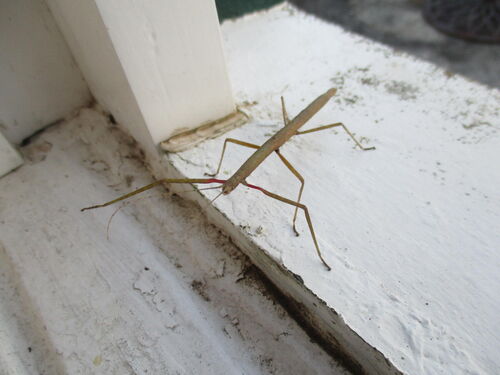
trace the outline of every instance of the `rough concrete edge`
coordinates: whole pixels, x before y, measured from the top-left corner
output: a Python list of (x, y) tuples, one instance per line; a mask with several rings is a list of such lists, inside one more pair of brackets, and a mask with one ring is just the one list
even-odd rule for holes
[[(300, 276), (295, 274), (269, 256), (267, 252), (255, 243), (238, 228), (227, 215), (215, 208), (201, 193), (185, 195), (181, 193), (182, 187), (173, 184), (168, 187), (172, 192), (177, 193), (185, 198), (196, 202), (202, 207), (208, 219), (215, 225), (228, 234), (239, 249), (250, 259), (291, 303), (289, 307), (300, 317), (307, 326), (303, 327), (316, 336), (326, 351), (338, 357), (353, 374), (386, 375), (403, 375), (402, 371), (397, 368), (384, 354), (364, 340), (357, 332), (347, 325), (342, 317), (334, 309), (330, 307), (311, 290), (305, 286)], [(167, 154), (163, 159), (169, 178), (188, 178), (171, 163)], [(166, 171), (162, 171), (162, 176)]]

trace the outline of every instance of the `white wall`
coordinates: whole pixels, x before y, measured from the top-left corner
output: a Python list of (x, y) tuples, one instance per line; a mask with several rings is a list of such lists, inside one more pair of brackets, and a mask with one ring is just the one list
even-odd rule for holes
[(87, 86), (52, 16), (43, 0), (0, 0), (0, 130), (12, 143), (18, 143), (41, 128), (63, 117), (75, 109), (88, 103), (91, 99)]

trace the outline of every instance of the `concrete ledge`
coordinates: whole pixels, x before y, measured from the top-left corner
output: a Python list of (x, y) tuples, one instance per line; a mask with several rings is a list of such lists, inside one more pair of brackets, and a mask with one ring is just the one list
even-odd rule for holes
[[(298, 220), (301, 236), (296, 239), (290, 227), (293, 209), (242, 187), (208, 207), (205, 199), (213, 199), (218, 192), (213, 190), (203, 192), (202, 204), (213, 221), (226, 230), (234, 240), (284, 293), (294, 299), (308, 321), (336, 351), (342, 352), (356, 372), (372, 374), (496, 373), (500, 367), (496, 353), (500, 340), (497, 332), (499, 303), (495, 295), (500, 285), (498, 266), (500, 262), (498, 232), (499, 212), (492, 209), (500, 204), (496, 186), (500, 186), (500, 170), (486, 167), (500, 157), (499, 112), (500, 94), (431, 65), (354, 35), (284, 5), (222, 25), (231, 79), (240, 105), (253, 119), (251, 123), (229, 132), (227, 136), (260, 145), (282, 125), (279, 97), (284, 94), (289, 114), (293, 116), (314, 98), (332, 86), (338, 88), (338, 96), (304, 128), (342, 121), (367, 145), (377, 146), (377, 150), (370, 153), (359, 152), (344, 133), (335, 130), (295, 138), (280, 149), (306, 179), (303, 201), (309, 208), (322, 251), (334, 270), (327, 273), (317, 258), (304, 219)], [(224, 139), (216, 139), (180, 154), (167, 156), (180, 175), (197, 178), (215, 170)], [(269, 158), (247, 181), (292, 198), (297, 195), (299, 184), (276, 158)], [(220, 178), (227, 178), (253, 151), (234, 146), (228, 149)]]
[(143, 166), (144, 155), (135, 142), (122, 132), (101, 113), (93, 109), (83, 109), (74, 118), (46, 129), (22, 149), (26, 162), (22, 167), (0, 180), (0, 363), (0, 374), (43, 374), (204, 374), (245, 373), (322, 374), (349, 375), (342, 367), (308, 338), (303, 331), (275, 301), (258, 278), (243, 272), (253, 267), (231, 242), (203, 218), (197, 206), (175, 197), (169, 197), (159, 188), (125, 205), (81, 213), (80, 209), (91, 202), (106, 200), (151, 182), (151, 176)]

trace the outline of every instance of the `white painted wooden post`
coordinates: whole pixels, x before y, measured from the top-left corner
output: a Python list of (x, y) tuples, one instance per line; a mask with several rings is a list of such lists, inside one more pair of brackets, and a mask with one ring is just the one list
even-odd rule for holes
[(214, 1), (186, 0), (152, 1), (96, 0), (104, 22), (109, 31), (114, 46), (145, 119), (153, 139), (157, 143), (165, 139), (178, 129), (197, 126), (205, 122), (218, 119), (235, 110), (234, 104), (225, 65), (217, 16)]
[(96, 99), (117, 118), (120, 123), (127, 127), (144, 148), (148, 149), (183, 129), (189, 129), (225, 116), (236, 110), (232, 95), (223, 54), (218, 20), (214, 1), (186, 0), (151, 0), (145, 1), (123, 0), (98, 0), (79, 2), (68, 2), (64, 0), (47, 0), (69, 43)]

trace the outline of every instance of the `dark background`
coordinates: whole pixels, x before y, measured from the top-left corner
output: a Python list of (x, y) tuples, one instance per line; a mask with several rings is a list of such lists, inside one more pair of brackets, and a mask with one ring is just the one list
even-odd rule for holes
[[(472, 43), (444, 35), (435, 30), (426, 23), (421, 15), (421, 9), (425, 0), (402, 0), (398, 1), (390, 0), (291, 0), (290, 3), (306, 12), (313, 14), (322, 19), (340, 25), (346, 29), (391, 46), (396, 49), (404, 51), (441, 66), (453, 73), (458, 73), (484, 84), (494, 87), (500, 87), (500, 45)], [(250, 12), (267, 8), (282, 2), (278, 0), (216, 0), (220, 20), (237, 17)]]

